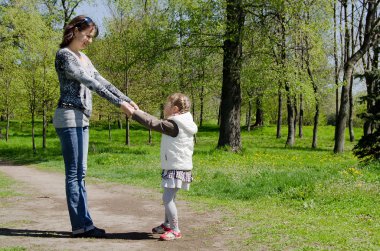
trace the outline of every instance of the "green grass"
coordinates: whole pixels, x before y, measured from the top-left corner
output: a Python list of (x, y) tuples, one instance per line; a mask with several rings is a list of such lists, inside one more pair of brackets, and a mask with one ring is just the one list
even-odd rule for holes
[[(194, 175), (195, 179), (189, 192), (180, 194), (188, 199), (198, 202), (206, 208), (221, 208), (229, 211), (231, 216), (225, 223), (234, 226), (246, 237), (245, 243), (237, 243), (242, 249), (298, 250), (380, 250), (380, 164), (376, 163), (366, 166), (361, 165), (351, 152), (354, 143), (349, 142), (347, 134), (346, 151), (342, 154), (336, 155), (332, 153), (334, 128), (327, 126), (319, 128), (318, 149), (311, 149), (312, 127), (304, 127), (304, 139), (296, 138), (296, 146), (292, 148), (285, 148), (286, 128), (282, 130), (283, 138), (275, 139), (275, 127), (265, 127), (249, 132), (242, 132), (243, 151), (237, 154), (215, 149), (219, 133), (215, 126), (207, 125), (197, 134), (197, 141), (194, 154)], [(133, 123), (131, 134), (131, 147), (124, 146), (124, 130), (112, 130), (112, 141), (108, 141), (108, 132), (101, 124), (91, 128), (88, 167), (90, 177), (108, 181), (159, 189), (160, 179), (159, 141), (161, 136), (157, 133), (153, 133), (153, 144), (148, 146), (148, 131)], [(12, 127), (17, 130), (11, 132), (11, 137), (8, 143), (0, 141), (0, 158), (11, 160), (20, 164), (33, 164), (43, 169), (64, 172), (59, 143), (53, 128), (49, 128), (48, 150), (37, 149), (37, 155), (32, 155), (29, 129), (26, 124), (13, 123)], [(41, 145), (40, 132), (37, 130), (37, 146)], [(362, 135), (359, 127), (355, 131), (357, 139)]]
[(27, 249), (23, 247), (9, 247), (5, 248), (0, 248), (0, 251), (26, 251)]
[[(15, 190), (16, 184), (15, 186), (14, 180), (11, 179), (0, 172), (0, 199), (7, 198), (15, 196), (19, 195), (18, 194)], [(2, 204), (1, 201), (0, 204)]]

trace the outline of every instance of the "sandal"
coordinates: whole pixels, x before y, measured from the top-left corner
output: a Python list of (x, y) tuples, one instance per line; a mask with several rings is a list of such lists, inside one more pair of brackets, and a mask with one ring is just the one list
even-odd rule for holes
[(152, 233), (155, 234), (162, 234), (166, 232), (171, 230), (168, 226), (167, 228), (164, 224), (160, 224), (162, 225), (156, 227), (152, 229)]
[(182, 238), (182, 234), (180, 232), (176, 232), (172, 230), (170, 230), (166, 232), (160, 236), (160, 240), (165, 241), (169, 241), (178, 239)]

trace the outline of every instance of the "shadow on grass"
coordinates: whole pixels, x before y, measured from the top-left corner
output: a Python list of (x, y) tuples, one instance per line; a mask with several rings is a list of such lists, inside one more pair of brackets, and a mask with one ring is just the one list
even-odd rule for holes
[(287, 147), (283, 146), (284, 147), (278, 146), (255, 146), (255, 148), (264, 149), (269, 149), (286, 150), (304, 151), (313, 152), (333, 152), (333, 149), (319, 148), (304, 147), (300, 146)]
[(47, 149), (37, 149), (37, 153), (35, 155), (31, 148), (22, 146), (21, 147), (5, 148), (0, 148), (0, 161), (4, 162), (5, 161), (15, 164), (20, 165), (35, 164), (57, 159), (61, 157), (61, 152), (60, 148), (56, 147), (52, 147)]
[[(50, 238), (71, 238), (71, 232), (63, 231), (48, 231), (38, 230), (18, 229), (0, 228), (0, 236), (20, 236), (27, 237)], [(129, 232), (127, 233), (107, 233), (103, 239), (113, 239), (134, 240), (142, 240), (155, 239), (151, 233), (143, 232)]]

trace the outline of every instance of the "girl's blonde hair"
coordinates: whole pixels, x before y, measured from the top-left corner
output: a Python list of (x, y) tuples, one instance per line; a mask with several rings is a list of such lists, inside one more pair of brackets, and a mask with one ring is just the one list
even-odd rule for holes
[(190, 99), (185, 95), (181, 93), (174, 93), (167, 98), (168, 102), (170, 102), (171, 106), (177, 106), (179, 110), (179, 114), (180, 112), (182, 114), (190, 111), (191, 105)]

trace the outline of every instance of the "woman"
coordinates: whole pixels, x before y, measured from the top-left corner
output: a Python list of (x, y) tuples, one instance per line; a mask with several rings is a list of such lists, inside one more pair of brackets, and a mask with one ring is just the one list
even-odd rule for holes
[(118, 107), (125, 112), (127, 103), (138, 109), (137, 105), (114, 86), (101, 76), (92, 64), (89, 58), (80, 51), (87, 47), (98, 34), (98, 28), (91, 18), (83, 16), (77, 16), (65, 27), (62, 42), (56, 56), (55, 65), (60, 84), (60, 97), (57, 108), (54, 115), (53, 123), (55, 127), (61, 143), (62, 153), (64, 159), (66, 180), (65, 184), (66, 188), (66, 195), (69, 214), (72, 227), (72, 237), (96, 237), (100, 238), (105, 236), (105, 231), (94, 226), (88, 209), (87, 200), (87, 196), (84, 179), (86, 174), (89, 137), (89, 121), (92, 110), (92, 95), (91, 91), (95, 91), (99, 95)]

